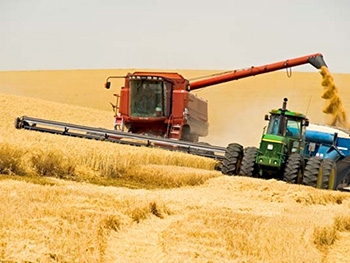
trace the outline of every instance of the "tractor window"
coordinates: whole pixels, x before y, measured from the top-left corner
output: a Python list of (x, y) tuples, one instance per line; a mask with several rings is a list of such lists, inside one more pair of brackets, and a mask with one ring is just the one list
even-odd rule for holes
[[(299, 138), (301, 137), (301, 120), (291, 117), (287, 117), (281, 118), (281, 115), (270, 115), (270, 120), (267, 131), (267, 134), (273, 134), (282, 136), (286, 136), (290, 137)], [(283, 122), (280, 128), (280, 125), (281, 119)]]
[(278, 134), (280, 119), (280, 115), (271, 115), (270, 118), (270, 120), (267, 131), (267, 134), (273, 134), (277, 135)]
[(166, 94), (166, 87), (163, 81), (156, 80), (142, 79), (135, 80), (130, 80), (130, 116), (151, 117), (160, 117), (165, 115), (163, 114), (167, 111)]
[(288, 118), (287, 122), (286, 131), (286, 136), (297, 138), (300, 138), (301, 134), (300, 132), (301, 128), (301, 120)]

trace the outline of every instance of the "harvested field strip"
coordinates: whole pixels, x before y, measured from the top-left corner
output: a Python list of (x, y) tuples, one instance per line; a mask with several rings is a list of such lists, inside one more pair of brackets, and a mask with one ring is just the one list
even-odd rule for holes
[(47, 186), (42, 186), (8, 180), (2, 181), (1, 192), (1, 199), (4, 203), (0, 208), (1, 219), (0, 238), (1, 236), (0, 259), (13, 259), (17, 261), (49, 262), (53, 258), (59, 262), (102, 262), (106, 247), (107, 237), (111, 231), (116, 231), (135, 222), (140, 222), (151, 216), (161, 217), (170, 212), (160, 200), (151, 200), (141, 195), (138, 199), (133, 196), (116, 196), (101, 189), (92, 187), (75, 185)]
[[(52, 186), (41, 186), (9, 180), (1, 182), (0, 198), (5, 201), (1, 211), (4, 224), (1, 233), (3, 242), (2, 259), (31, 260), (35, 262), (50, 262), (53, 256), (60, 262), (68, 262), (72, 260), (102, 262), (151, 262), (158, 259), (173, 262), (186, 259), (192, 262), (201, 262), (210, 259), (214, 262), (242, 260), (249, 262), (284, 262), (287, 258), (290, 263), (302, 260), (308, 262), (319, 262), (328, 257), (340, 236), (348, 230), (349, 218), (344, 211), (350, 208), (350, 196), (345, 193), (336, 193), (344, 198), (341, 204), (331, 202), (326, 205), (320, 203), (308, 204), (287, 198), (302, 186), (286, 185), (290, 190), (283, 202), (269, 199), (274, 193), (273, 188), (284, 188), (279, 182), (239, 178), (218, 177), (210, 180), (204, 186), (157, 190), (136, 190), (108, 187), (100, 187), (82, 183), (71, 183), (64, 181)], [(299, 196), (300, 200), (307, 200), (310, 194), (324, 191), (307, 188)], [(261, 199), (251, 199), (252, 193), (256, 193), (256, 185), (265, 190), (261, 195)], [(237, 185), (247, 185), (244, 192), (234, 191)], [(5, 229), (14, 229), (10, 233)], [(30, 248), (35, 247), (35, 251)]]

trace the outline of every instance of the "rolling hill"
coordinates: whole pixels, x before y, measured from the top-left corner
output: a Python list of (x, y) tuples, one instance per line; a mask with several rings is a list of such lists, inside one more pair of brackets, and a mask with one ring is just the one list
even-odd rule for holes
[[(0, 193), (1, 203), (0, 262), (288, 262), (350, 262), (350, 197), (349, 193), (319, 190), (299, 185), (289, 185), (284, 182), (223, 175), (214, 169), (214, 163), (209, 159), (156, 149), (146, 149), (14, 129), (13, 118), (24, 115), (107, 128), (112, 128), (113, 116), (109, 103), (122, 83), (115, 81), (111, 90), (104, 90), (103, 85), (107, 75), (124, 75), (133, 69), (124, 70), (20, 71), (0, 72), (1, 125), (0, 130), (0, 166), (8, 159), (13, 165), (22, 164), (17, 175), (5, 170), (1, 176)], [(281, 107), (284, 96), (289, 99), (288, 109), (307, 113), (311, 122), (323, 124), (327, 122), (327, 116), (321, 112), (325, 102), (322, 97), (321, 74), (294, 72), (289, 79), (284, 72), (275, 72), (215, 86), (194, 92), (199, 96), (208, 99), (210, 125), (209, 136), (200, 140), (224, 146), (231, 142), (239, 142), (246, 146), (258, 144), (264, 124), (263, 116), (271, 109)], [(333, 74), (336, 83), (345, 108), (350, 109), (350, 91), (346, 89), (350, 82), (350, 74)], [(218, 71), (204, 71), (178, 70), (181, 74), (189, 79), (213, 74)]]

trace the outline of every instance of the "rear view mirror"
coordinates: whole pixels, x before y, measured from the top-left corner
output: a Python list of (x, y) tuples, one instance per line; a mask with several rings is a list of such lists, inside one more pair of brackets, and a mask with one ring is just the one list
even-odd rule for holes
[(269, 119), (269, 117), (266, 113), (264, 119), (266, 121), (270, 120)]
[(111, 83), (109, 81), (105, 83), (105, 88), (108, 89), (110, 88)]

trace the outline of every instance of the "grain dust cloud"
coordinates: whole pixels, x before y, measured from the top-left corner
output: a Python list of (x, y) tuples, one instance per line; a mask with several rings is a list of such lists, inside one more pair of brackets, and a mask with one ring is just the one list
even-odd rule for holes
[(323, 93), (322, 93), (321, 97), (326, 100), (325, 106), (322, 111), (326, 114), (329, 114), (330, 118), (327, 124), (331, 126), (335, 126), (349, 130), (350, 127), (347, 114), (338, 93), (338, 89), (334, 82), (332, 75), (329, 73), (328, 68), (323, 66), (320, 71), (322, 78)]

